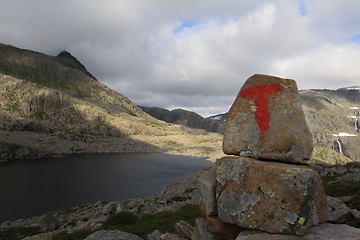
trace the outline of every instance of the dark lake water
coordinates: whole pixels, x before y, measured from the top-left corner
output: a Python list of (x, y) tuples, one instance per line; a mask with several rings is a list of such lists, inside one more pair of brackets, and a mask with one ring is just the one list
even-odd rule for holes
[(41, 215), (52, 210), (71, 207), (83, 204), (94, 203), (99, 200), (103, 201), (120, 200), (150, 195), (164, 190), (166, 185), (182, 180), (204, 168), (210, 167), (214, 164), (201, 158), (158, 154), (76, 154), (57, 158), (17, 161), (0, 165), (0, 222)]

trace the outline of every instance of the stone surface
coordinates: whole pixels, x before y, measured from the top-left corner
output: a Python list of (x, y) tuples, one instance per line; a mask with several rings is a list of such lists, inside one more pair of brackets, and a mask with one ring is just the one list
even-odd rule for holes
[(62, 232), (61, 230), (57, 230), (57, 231), (48, 232), (35, 235), (31, 236), (29, 236), (22, 239), (24, 240), (52, 240), (54, 236), (60, 233), (61, 232)]
[(356, 219), (359, 221), (360, 221), (360, 211), (356, 209), (351, 209), (350, 212), (355, 218)]
[(223, 145), (223, 150), (225, 154), (257, 158), (258, 159), (269, 159), (295, 163), (303, 163), (310, 158), (313, 147), (313, 141), (312, 136), (307, 126), (303, 110), (298, 98), (298, 90), (295, 81), (290, 79), (284, 79), (271, 76), (257, 74), (252, 76), (244, 83), (227, 116)]
[(302, 236), (287, 235), (275, 234), (271, 234), (258, 231), (245, 231), (239, 234), (236, 240), (341, 240), (360, 240), (360, 229), (356, 228), (343, 224), (335, 224), (325, 223), (310, 228), (308, 233)]
[(248, 158), (236, 157), (223, 157), (217, 169), (217, 187), (216, 192), (218, 211), (218, 215), (224, 222), (236, 224), (241, 227), (266, 231), (271, 233), (304, 234), (309, 227), (323, 222), (328, 219), (328, 207), (325, 194), (318, 173), (307, 166), (286, 164), (277, 162), (270, 162), (260, 161)]
[(175, 229), (177, 233), (178, 233), (180, 237), (185, 237), (183, 238), (191, 239), (193, 235), (195, 230), (194, 229), (189, 223), (183, 220), (182, 220), (175, 224)]
[(185, 240), (188, 238), (184, 238), (179, 236), (175, 234), (169, 233), (165, 233), (163, 234), (157, 230), (155, 230), (152, 234), (148, 234), (146, 240)]
[(175, 234), (169, 233), (165, 233), (161, 235), (160, 240), (188, 240), (185, 238), (183, 238)]
[(133, 234), (120, 231), (116, 230), (100, 230), (102, 231), (98, 231), (88, 236), (85, 240), (142, 240), (141, 238)]
[(61, 225), (58, 219), (51, 214), (44, 214), (38, 219), (37, 223), (39, 227), (40, 227), (42, 231), (52, 231), (56, 229)]
[(160, 238), (162, 234), (160, 231), (156, 230), (154, 230), (150, 235), (149, 233), (146, 240), (160, 240)]
[(329, 196), (327, 196), (327, 201), (330, 208), (329, 218), (328, 220), (335, 223), (340, 220), (346, 217), (350, 212), (350, 208), (343, 202), (338, 198)]
[(223, 222), (218, 216), (205, 216), (205, 223), (207, 231), (208, 231), (221, 238), (221, 239), (228, 240), (232, 240), (236, 238), (240, 232), (243, 229), (236, 225)]
[(214, 167), (203, 173), (199, 178), (199, 185), (200, 197), (203, 202), (205, 210), (205, 214), (210, 216), (214, 216), (217, 215), (217, 205), (215, 196), (216, 184), (216, 168)]
[(222, 240), (221, 238), (208, 231), (206, 225), (205, 220), (202, 218), (197, 218), (195, 222), (195, 231), (192, 237), (192, 240)]

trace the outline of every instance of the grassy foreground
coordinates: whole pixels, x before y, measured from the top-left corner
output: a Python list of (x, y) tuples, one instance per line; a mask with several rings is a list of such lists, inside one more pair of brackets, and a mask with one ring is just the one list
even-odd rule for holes
[[(192, 225), (196, 224), (195, 223), (195, 219), (201, 216), (199, 208), (197, 205), (190, 204), (183, 207), (178, 211), (174, 212), (166, 211), (153, 214), (145, 214), (139, 217), (129, 212), (120, 212), (113, 215), (97, 230), (120, 230), (126, 232), (132, 233), (144, 239), (155, 230), (158, 230), (163, 233), (167, 232), (172, 233), (176, 233), (175, 230), (174, 225), (181, 220), (184, 220), (188, 222)], [(63, 232), (58, 234), (54, 236), (53, 240), (78, 240), (86, 238), (89, 235), (95, 231), (80, 230), (73, 233), (69, 233)]]

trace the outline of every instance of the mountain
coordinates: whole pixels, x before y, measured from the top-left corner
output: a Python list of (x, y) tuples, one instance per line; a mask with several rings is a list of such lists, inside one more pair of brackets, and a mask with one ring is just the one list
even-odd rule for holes
[[(78, 60), (65, 50), (55, 57), (41, 53), (22, 49), (0, 43), (0, 162), (14, 159), (35, 157), (68, 153), (89, 152), (162, 152), (178, 154), (186, 154), (207, 157), (216, 152), (221, 152), (221, 136), (177, 125), (173, 125), (155, 119), (133, 104), (130, 99), (99, 82)], [(205, 142), (210, 140), (211, 144), (206, 146)]]
[(68, 52), (64, 50), (65, 51), (60, 52), (55, 58), (55, 60), (67, 67), (79, 70), (81, 71), (90, 77), (94, 79), (97, 79), (89, 72), (88, 72), (84, 65), (80, 62), (73, 56)]
[(193, 128), (202, 129), (211, 132), (221, 132), (221, 124), (214, 119), (205, 118), (194, 112), (189, 111), (182, 109), (169, 110), (157, 107), (148, 107), (140, 106), (141, 109), (157, 119), (170, 123), (178, 124)]
[[(303, 90), (299, 92), (299, 98), (303, 108), (308, 125), (312, 133), (315, 147), (312, 157), (314, 161), (337, 163), (344, 163), (352, 160), (360, 162), (360, 86), (343, 87), (336, 90)], [(226, 121), (227, 113), (211, 116), (207, 118), (203, 118), (195, 113), (179, 109), (171, 111), (159, 108), (148, 108), (142, 107), (143, 110), (154, 117), (164, 121), (207, 130), (223, 133)]]
[(219, 114), (208, 117), (206, 118), (209, 119), (218, 123), (219, 127), (218, 132), (220, 133), (224, 133), (225, 126), (226, 122), (227, 113), (222, 113), (224, 114)]
[[(309, 128), (313, 135), (315, 147), (312, 158), (317, 161), (345, 162), (350, 160), (360, 161), (360, 129), (359, 125), (360, 113), (360, 86), (354, 86), (350, 87), (346, 87), (335, 90), (303, 90), (299, 92), (299, 96)], [(226, 117), (226, 113), (213, 116), (208, 118), (219, 120), (225, 125)]]
[[(328, 149), (334, 149), (344, 156), (356, 161), (360, 161), (360, 137), (359, 130), (355, 125), (359, 118), (360, 100), (360, 87), (347, 87), (334, 90), (306, 90), (300, 91), (300, 99), (302, 103), (308, 125), (313, 135), (315, 146), (316, 146)], [(341, 141), (341, 151), (335, 146)]]

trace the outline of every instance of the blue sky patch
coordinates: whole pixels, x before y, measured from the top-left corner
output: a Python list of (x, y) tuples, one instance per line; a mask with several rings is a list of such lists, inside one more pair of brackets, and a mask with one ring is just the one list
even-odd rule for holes
[(354, 43), (360, 44), (360, 34), (356, 34), (358, 35), (353, 35), (355, 36), (351, 37), (350, 41)]
[(191, 21), (182, 21), (180, 26), (176, 27), (173, 31), (174, 34), (178, 34), (185, 30), (186, 28), (190, 28), (194, 26), (195, 24), (195, 22)]
[(299, 12), (300, 16), (306, 16), (308, 15), (308, 11), (305, 3), (305, 0), (298, 0), (299, 4)]

